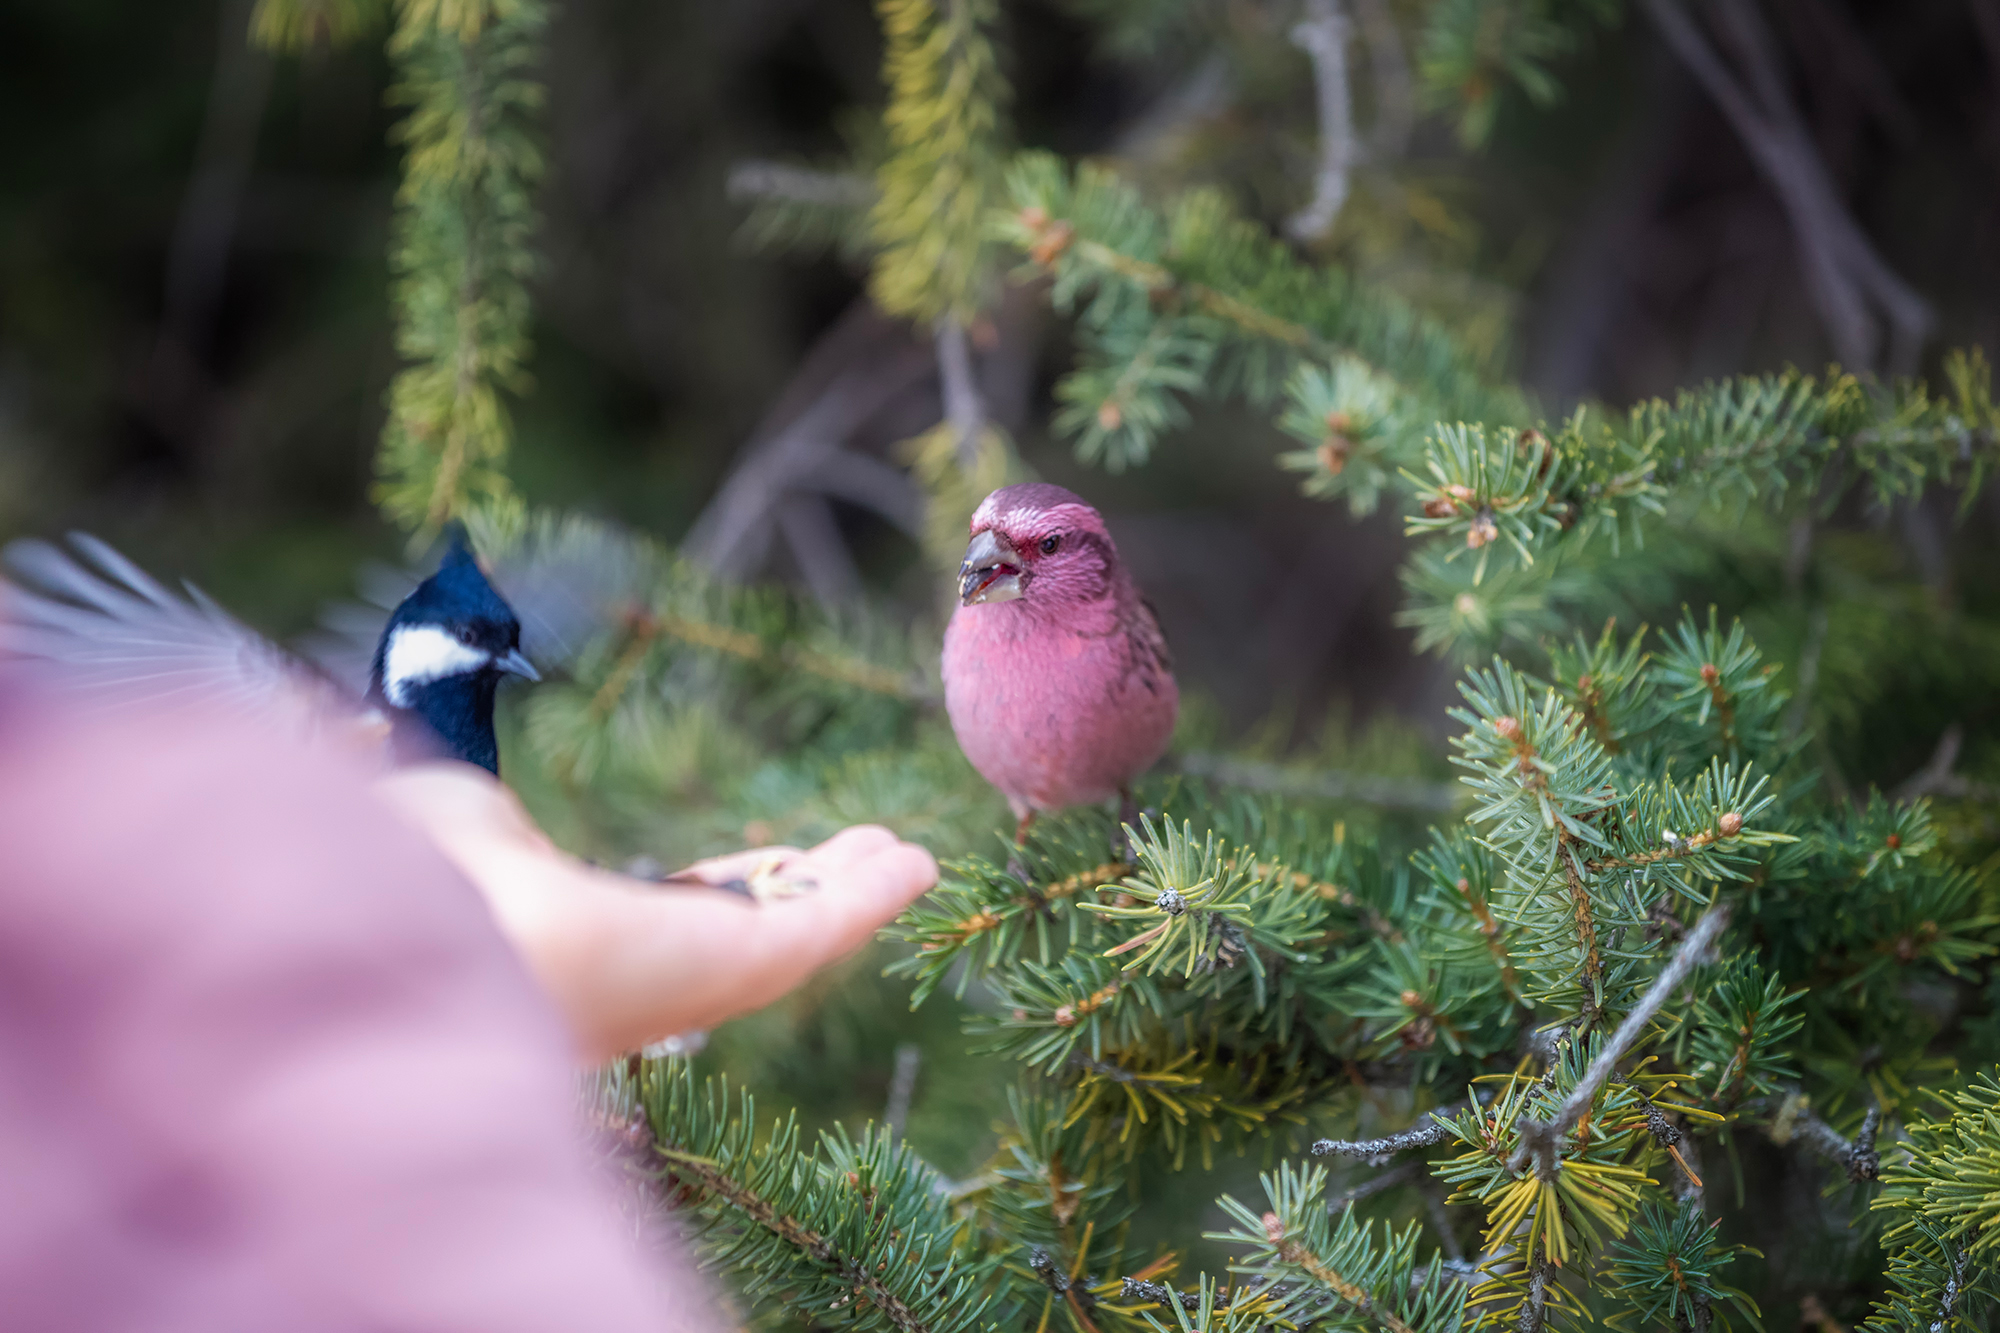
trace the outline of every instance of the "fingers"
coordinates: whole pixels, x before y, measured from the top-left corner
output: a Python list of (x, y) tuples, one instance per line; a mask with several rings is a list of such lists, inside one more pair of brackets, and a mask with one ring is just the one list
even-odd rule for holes
[(798, 897), (763, 904), (760, 933), (768, 933), (773, 948), (811, 970), (860, 947), (915, 899), (935, 884), (938, 874), (935, 860), (925, 848), (897, 840), (883, 828), (859, 828), (848, 830), (818, 847), (799, 865), (802, 871), (809, 864), (819, 880), (819, 890)]
[(807, 856), (815, 866), (827, 871), (838, 871), (854, 865), (887, 848), (899, 845), (899, 841), (891, 831), (879, 825), (857, 825), (842, 830), (813, 848)]
[(842, 830), (807, 852), (788, 845), (764, 847), (698, 861), (680, 873), (718, 884), (733, 879), (744, 879), (766, 866), (773, 855), (782, 857), (780, 865), (788, 869), (797, 865), (800, 874), (810, 877), (836, 874), (884, 847), (897, 843), (894, 833), (880, 826), (862, 825)]
[(798, 848), (787, 845), (775, 845), (705, 859), (694, 863), (677, 874), (694, 876), (713, 884), (721, 884), (731, 880), (744, 880), (765, 865), (772, 856), (780, 856), (782, 865), (787, 865), (807, 855)]

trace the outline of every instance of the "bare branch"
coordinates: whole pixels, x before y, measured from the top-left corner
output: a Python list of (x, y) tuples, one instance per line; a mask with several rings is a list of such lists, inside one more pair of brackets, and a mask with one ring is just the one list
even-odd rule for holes
[(846, 173), (826, 172), (768, 160), (748, 160), (732, 167), (726, 182), (726, 195), (734, 201), (778, 200), (852, 210), (867, 209), (874, 203), (877, 192), (873, 182), (862, 176)]
[(1875, 1143), (1881, 1120), (1880, 1109), (1871, 1107), (1867, 1112), (1860, 1130), (1852, 1141), (1845, 1138), (1809, 1109), (1803, 1110), (1793, 1122), (1789, 1137), (1800, 1141), (1841, 1165), (1852, 1182), (1874, 1181), (1878, 1178), (1880, 1163)]
[(1416, 1174), (1422, 1163), (1412, 1160), (1370, 1178), (1336, 1196), (1328, 1197), (1327, 1212), (1333, 1214), (1351, 1206), (1360, 1200), (1403, 1184)]
[(825, 457), (803, 480), (808, 489), (870, 510), (914, 539), (922, 540), (923, 500), (921, 491), (905, 472), (873, 455), (841, 449)]
[(1913, 801), (1929, 794), (1945, 792), (1953, 781), (1953, 770), (1964, 740), (1964, 728), (1955, 720), (1945, 728), (1932, 755), (1920, 769), (1892, 791), (1893, 799), (1902, 802)]
[(860, 599), (862, 580), (824, 497), (795, 492), (785, 497), (776, 509), (776, 523), (808, 589), (821, 605), (830, 607), (851, 604)]
[(1519, 1144), (1509, 1166), (1517, 1171), (1532, 1160), (1541, 1179), (1548, 1180), (1555, 1176), (1558, 1142), (1576, 1125), (1613, 1073), (1616, 1065), (1695, 966), (1712, 959), (1714, 943), (1729, 919), (1728, 907), (1719, 905), (1711, 909), (1689, 933), (1638, 1004), (1626, 1015), (1552, 1119), (1543, 1122), (1524, 1115), (1517, 1122)]
[(1324, 235), (1332, 226), (1348, 197), (1349, 177), (1356, 155), (1346, 49), (1350, 25), (1337, 0), (1307, 0), (1307, 18), (1292, 29), (1291, 40), (1311, 57), (1314, 66), (1320, 133), (1320, 156), (1312, 201), (1286, 222), (1286, 231), (1297, 240), (1311, 240)]
[(935, 338), (937, 361), (946, 421), (952, 426), (959, 463), (962, 470), (970, 474), (977, 463), (980, 441), (988, 415), (975, 376), (966, 327), (948, 316), (938, 321)]
[(1308, 1149), (1313, 1156), (1337, 1155), (1382, 1161), (1396, 1153), (1414, 1148), (1432, 1146), (1450, 1137), (1449, 1120), (1472, 1104), (1468, 1099), (1430, 1112), (1417, 1126), (1398, 1134), (1376, 1139), (1359, 1141), (1317, 1140)]
[(884, 1114), (884, 1122), (898, 1137), (902, 1136), (913, 1100), (915, 1085), (921, 1062), (922, 1048), (917, 1043), (903, 1042), (895, 1047), (895, 1062)]
[(1216, 116), (1227, 107), (1233, 92), (1228, 59), (1219, 52), (1210, 54), (1173, 87), (1149, 104), (1113, 142), (1110, 155), (1136, 162), (1169, 157), (1191, 126)]
[[(689, 557), (730, 578), (743, 578), (754, 572), (761, 561), (786, 498), (796, 492), (813, 492), (816, 479), (830, 468), (840, 474), (841, 445), (893, 399), (919, 385), (931, 369), (931, 358), (921, 345), (910, 341), (904, 329), (860, 301), (819, 343), (754, 434), (735, 467), (693, 525), (682, 547)], [(877, 511), (902, 515), (908, 525), (914, 497), (901, 492), (883, 497)], [(859, 498), (858, 473), (846, 468), (848, 491), (835, 491), (845, 498)]]
[(1352, 0), (1362, 39), (1368, 51), (1375, 113), (1367, 146), (1367, 157), (1377, 163), (1400, 158), (1406, 150), (1415, 122), (1415, 103), (1409, 66), (1401, 35), (1384, 0)]
[(1441, 1114), (1433, 1111), (1425, 1123), (1398, 1134), (1376, 1139), (1356, 1141), (1317, 1140), (1311, 1145), (1309, 1151), (1315, 1156), (1341, 1155), (1371, 1160), (1384, 1159), (1398, 1152), (1437, 1145), (1450, 1137), (1450, 1128), (1437, 1117)]
[[(1786, 93), (1772, 44), (1752, 3), (1729, 3), (1718, 6), (1744, 69), (1742, 79), (1732, 72), (1677, 0), (1646, 0), (1647, 12), (1668, 43), (1724, 113), (1785, 210), (1798, 244), (1805, 276), (1839, 359), (1853, 369), (1870, 370), (1882, 364), (1902, 374), (1913, 370), (1935, 319), (1929, 305), (1881, 260), (1839, 198), (1804, 121)], [(1871, 299), (1888, 325), (1887, 337), (1870, 305)]]

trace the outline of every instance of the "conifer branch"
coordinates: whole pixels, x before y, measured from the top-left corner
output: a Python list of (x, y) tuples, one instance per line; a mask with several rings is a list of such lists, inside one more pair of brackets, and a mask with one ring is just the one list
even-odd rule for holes
[(1009, 96), (988, 32), (998, 17), (995, 0), (877, 0), (885, 40), (884, 77), (890, 96), (883, 120), (892, 152), (876, 174), (879, 196), (871, 216), (879, 250), (869, 288), (882, 310), (927, 322), (943, 316), (969, 323), (986, 301), (985, 215), (999, 180), (1001, 116)]
[(854, 1287), (902, 1333), (931, 1333), (931, 1326), (920, 1319), (898, 1295), (872, 1273), (864, 1262), (841, 1251), (828, 1237), (779, 1212), (772, 1203), (721, 1170), (694, 1156), (661, 1146), (653, 1150), (670, 1163), (666, 1179), (671, 1186), (726, 1203), (743, 1218), (771, 1232), (791, 1246), (832, 1270), (842, 1284)]
[(975, 376), (970, 345), (965, 324), (947, 315), (938, 321), (935, 336), (938, 366), (946, 420), (953, 432), (960, 470), (969, 476), (977, 469), (981, 437), (987, 426), (987, 409)]
[(1554, 1179), (1559, 1141), (1574, 1128), (1591, 1106), (1623, 1057), (1656, 1014), (1697, 965), (1713, 960), (1713, 946), (1729, 919), (1728, 907), (1719, 905), (1711, 909), (1692, 930), (1634, 1008), (1622, 1020), (1553, 1117), (1542, 1121), (1524, 1115), (1516, 1122), (1519, 1143), (1509, 1167), (1519, 1172), (1532, 1162), (1537, 1175), (1544, 1181)]
[(1316, 1140), (1308, 1149), (1313, 1156), (1339, 1155), (1369, 1159), (1383, 1159), (1403, 1151), (1432, 1146), (1446, 1141), (1453, 1136), (1448, 1121), (1474, 1103), (1464, 1101), (1427, 1113), (1423, 1123), (1408, 1130), (1378, 1139), (1356, 1141)]
[(746, 1094), (732, 1100), (725, 1085), (698, 1086), (680, 1061), (642, 1062), (636, 1072), (614, 1080), (612, 1091), (635, 1100), (650, 1125), (668, 1196), (694, 1228), (701, 1245), (750, 1278), (751, 1292), (791, 1289), (815, 1309), (871, 1312), (902, 1333), (950, 1333), (978, 1326), (992, 1299), (997, 1260), (969, 1249), (965, 1227), (952, 1219), (935, 1174), (889, 1137), (870, 1131), (857, 1143), (840, 1132), (823, 1136), (818, 1151), (802, 1152), (795, 1118), (778, 1124), (766, 1139), (758, 1133), (754, 1105)]
[(1880, 1171), (1880, 1155), (1874, 1145), (1881, 1121), (1880, 1107), (1870, 1107), (1853, 1140), (1843, 1137), (1809, 1108), (1801, 1110), (1791, 1121), (1790, 1137), (1801, 1140), (1817, 1152), (1839, 1164), (1853, 1183), (1872, 1182), (1878, 1178)]
[(544, 0), (513, 0), (488, 15), (485, 0), (407, 0), (389, 47), (398, 76), (390, 100), (409, 109), (396, 134), (405, 145), (404, 176), (398, 195), (392, 260), (397, 349), (407, 364), (390, 386), (388, 416), (377, 461), (377, 498), (389, 515), (424, 539), (476, 503), (505, 501), (510, 493), (503, 469), (510, 429), (500, 393), (522, 388), (528, 349), (529, 303), (525, 281), (535, 262), (529, 247), (535, 220), (530, 194), (543, 165), (529, 125), (543, 94), (531, 74), (548, 14)]
[(341, 47), (376, 29), (388, 14), (388, 0), (257, 0), (250, 22), (251, 38), (271, 51), (296, 52), (319, 46)]

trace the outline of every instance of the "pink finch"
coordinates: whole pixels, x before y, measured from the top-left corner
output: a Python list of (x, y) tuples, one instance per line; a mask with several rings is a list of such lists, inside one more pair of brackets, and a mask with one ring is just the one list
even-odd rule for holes
[(962, 749), (975, 768), (1006, 796), (1018, 821), (1017, 846), (1039, 812), (1120, 797), (1122, 818), (1133, 821), (1129, 786), (1165, 751), (1177, 717), (1178, 695), (1170, 655), (1156, 618), (1123, 564), (1098, 512), (1065, 488), (1036, 483), (1004, 487), (985, 498), (970, 521), (971, 540), (960, 573), (960, 601), (945, 632), (942, 665), (947, 710)]

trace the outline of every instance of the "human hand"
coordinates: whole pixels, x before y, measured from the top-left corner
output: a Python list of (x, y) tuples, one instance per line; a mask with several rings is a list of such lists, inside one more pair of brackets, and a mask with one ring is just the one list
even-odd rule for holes
[[(507, 787), (470, 765), (439, 763), (407, 767), (377, 782), (377, 791), (404, 820), (425, 834), (485, 895), (499, 925), (569, 1021), (588, 1055), (605, 1059), (671, 1033), (707, 1026), (775, 1001), (826, 964), (855, 950), (937, 879), (936, 863), (928, 852), (874, 825), (850, 827), (812, 849), (765, 848), (699, 862), (665, 888), (589, 867), (553, 847)], [(727, 890), (685, 886), (690, 878), (717, 885), (750, 878), (760, 870), (788, 880), (817, 883), (811, 892), (759, 902)]]

